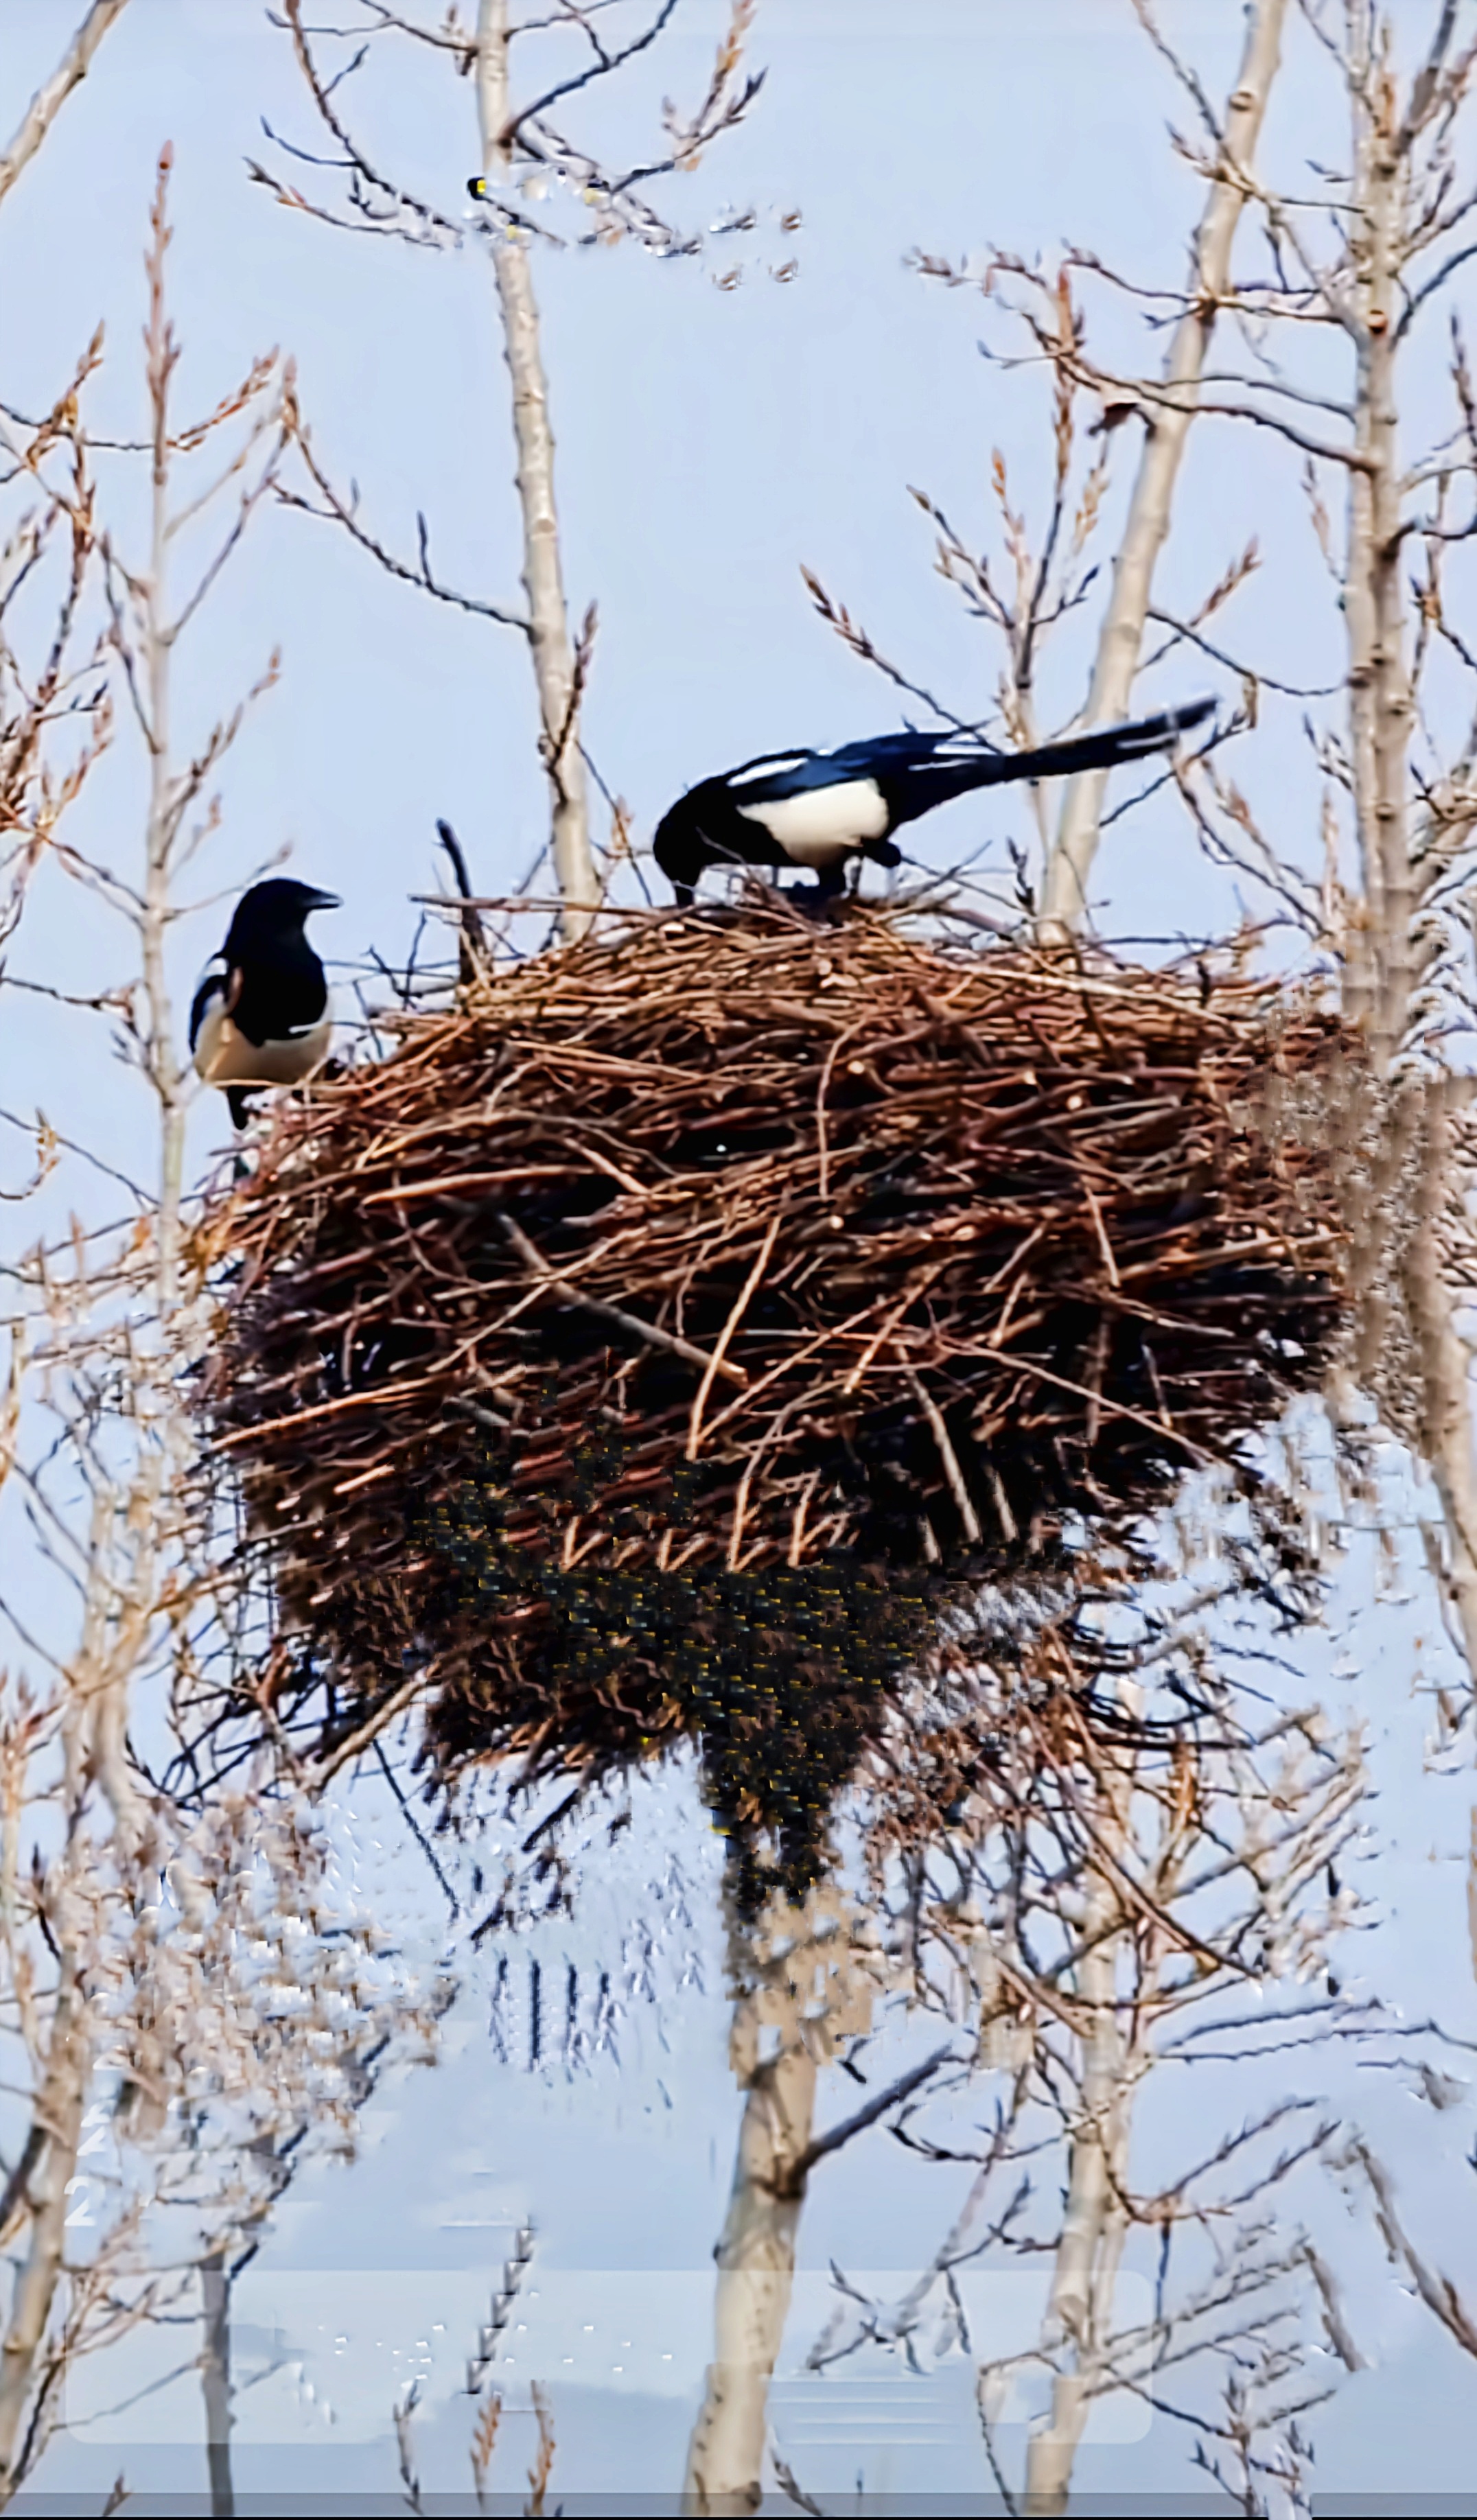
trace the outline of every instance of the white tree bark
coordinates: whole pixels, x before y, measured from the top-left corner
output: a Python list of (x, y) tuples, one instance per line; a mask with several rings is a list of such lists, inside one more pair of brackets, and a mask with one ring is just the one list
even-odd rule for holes
[(1376, 1074), (1390, 1086), (1366, 1214), (1359, 1218), (1353, 1253), (1353, 1288), (1363, 1314), (1355, 1363), (1366, 1379), (1375, 1376), (1385, 1328), (1383, 1293), (1376, 1282), (1390, 1196), (1404, 1172), (1414, 1181), (1414, 1214), (1397, 1260), (1398, 1288), (1414, 1348), (1419, 1384), (1418, 1445), (1437, 1489), (1447, 1535), (1446, 1588), (1470, 1673), (1477, 1679), (1477, 1474), (1474, 1470), (1470, 1359), (1456, 1332), (1443, 1227), (1455, 1178), (1454, 1108), (1465, 1090), (1450, 1077), (1391, 1079), (1408, 1035), (1415, 971), (1417, 893), (1410, 856), (1409, 753), (1414, 711), (1407, 644), (1397, 356), (1410, 175), (1408, 131), (1394, 76), (1369, 51), (1366, 21), (1354, 12), (1349, 84), (1353, 121), (1356, 390), (1356, 445), (1363, 466), (1351, 472), (1343, 600), (1348, 639), (1352, 786), (1363, 896), (1347, 941), (1345, 994), (1346, 1012), (1365, 1027)]
[(817, 2075), (816, 2061), (804, 2043), (783, 2044), (773, 2059), (760, 2063), (755, 2007), (751, 1999), (738, 2007), (733, 2040), (735, 2067), (745, 2092), (730, 2204), (718, 2250), (714, 2351), (702, 2408), (691, 2444), (686, 2489), (688, 2507), (700, 2514), (752, 2511), (760, 2502), (769, 2387), (790, 2308), (801, 2197), (787, 2182), (811, 2137)]
[[(819, 2060), (831, 2056), (838, 2041), (870, 2029), (876, 1979), (853, 1952), (850, 1920), (828, 1889), (813, 1893), (803, 1912), (788, 1910), (770, 1917), (739, 1958), (754, 1982), (736, 2002), (730, 2059), (744, 2098), (730, 2205), (716, 2256), (715, 2353), (689, 2455), (684, 2506), (695, 2514), (743, 2513), (757, 2508), (761, 2498), (769, 2387), (789, 2313), (803, 2192), (802, 2161), (811, 2141)], [(777, 2041), (772, 2055), (760, 2057), (766, 2032)]]
[[(1224, 117), (1226, 172), (1212, 185), (1194, 243), (1191, 277), (1197, 299), (1177, 325), (1165, 372), (1165, 385), (1179, 397), (1174, 408), (1157, 406), (1145, 419), (1146, 434), (1124, 535), (1116, 558), (1111, 595), (1101, 629), (1084, 723), (1088, 727), (1122, 718), (1129, 710), (1159, 551), (1168, 533), (1176, 478), (1197, 401), (1198, 383), (1230, 272), (1231, 248), (1246, 193), (1235, 171), (1250, 166), (1278, 59), (1286, 0), (1252, 0), (1240, 69)], [(1085, 773), (1069, 783), (1043, 890), (1043, 929), (1048, 934), (1072, 929), (1084, 916), (1088, 878), (1098, 841), (1105, 772)]]
[(171, 750), (171, 684), (172, 637), (168, 620), (169, 489), (170, 485), (169, 392), (177, 355), (164, 302), (164, 184), (173, 155), (168, 149), (161, 157), (149, 268), (150, 319), (145, 341), (152, 420), (150, 562), (142, 604), (150, 786), (145, 840), (145, 881), (140, 934), (142, 969), (149, 1023), (147, 1050), (150, 1079), (157, 1099), (160, 1134), (157, 1282), (161, 1321), (170, 1319), (178, 1297), (180, 1214), (183, 1185), (184, 1134), (183, 1077), (173, 1039), (173, 1008), (166, 975), (165, 944), (172, 912), (173, 788)]
[[(1409, 172), (1401, 148), (1399, 105), (1394, 80), (1356, 56), (1353, 134), (1360, 273), (1357, 333), (1356, 445), (1364, 467), (1352, 472), (1345, 596), (1350, 650), (1351, 732), (1356, 822), (1373, 964), (1368, 1020), (1377, 1072), (1387, 1074), (1404, 1039), (1410, 998), (1413, 904), (1407, 807), (1408, 760), (1413, 706), (1406, 654), (1396, 363), (1401, 231)], [(1377, 111), (1367, 113), (1359, 91), (1373, 85)]]
[(0, 156), (0, 202), (5, 197), (40, 148), (63, 104), (85, 75), (100, 43), (126, 4), (126, 0), (95, 0), (56, 70), (34, 95), (8, 148)]
[(1048, 2320), (1070, 2341), (1071, 2362), (1053, 2378), (1050, 2426), (1032, 2435), (1028, 2444), (1025, 2509), (1032, 2514), (1056, 2514), (1067, 2510), (1073, 2466), (1093, 2399), (1100, 2346), (1112, 2333), (1113, 2295), (1126, 2226), (1121, 2201), (1128, 2133), (1126, 2059), (1116, 2012), (1117, 1939), (1111, 1929), (1121, 1918), (1120, 1903), (1108, 1879), (1099, 1873), (1091, 1882), (1081, 1933), (1088, 1948), (1076, 1972), (1078, 2001), (1092, 2013), (1093, 2025), (1085, 2044), (1081, 2113), (1070, 2149), (1068, 2187)]
[[(543, 751), (553, 789), (553, 855), (563, 906), (562, 930), (567, 940), (584, 933), (600, 897), (589, 838), (587, 790), (579, 739), (575, 668), (562, 577), (554, 476), (555, 449), (541, 351), (538, 313), (527, 250), (517, 242), (501, 242), (492, 250), (511, 381), (517, 459), (516, 485), (523, 525), (523, 582), (529, 606), (530, 639), (543, 731)], [(478, 0), (476, 84), (483, 175), (491, 180), (506, 172), (507, 156), (500, 143), (509, 116), (508, 0)]]
[(1454, 1178), (1454, 1103), (1465, 1089), (1455, 1079), (1439, 1077), (1426, 1083), (1420, 1161), (1415, 1169), (1417, 1213), (1401, 1260), (1402, 1296), (1416, 1349), (1421, 1384), (1420, 1449), (1437, 1489), (1447, 1535), (1445, 1583), (1470, 1675), (1477, 1681), (1477, 1477), (1474, 1473), (1470, 1358), (1455, 1328), (1453, 1295), (1445, 1263), (1442, 1230)]
[(49, 2138), (28, 2190), (32, 2217), (30, 2246), (17, 2281), (0, 2357), (0, 2500), (7, 2500), (39, 2349), (45, 2335), (63, 2261), (68, 2184), (75, 2171), (90, 2062), (74, 1946), (68, 1937), (62, 1942), (61, 1982), (53, 2018), (45, 2073), (33, 2115)]
[[(1118, 1974), (1126, 1916), (1123, 1896), (1108, 1866), (1090, 1859), (1080, 1917), (1073, 1920), (1083, 1948), (1073, 1973), (1075, 1995), (1086, 2015), (1079, 2114), (1071, 2138), (1067, 2191), (1048, 2314), (1049, 2342), (1060, 2342), (1069, 2359), (1059, 2363), (1053, 2380), (1050, 2425), (1033, 2435), (1028, 2443), (1025, 2509), (1034, 2515), (1067, 2511), (1076, 2453), (1104, 2368), (1104, 2350), (1113, 2333), (1114, 2293), (1127, 2226), (1124, 2202), (1136, 2061), (1120, 2021)], [(1097, 1831), (1112, 1859), (1132, 1860), (1135, 1771), (1131, 1763), (1120, 1769), (1104, 1764), (1096, 1797)], [(1142, 1715), (1141, 1685), (1126, 1678), (1119, 1683), (1120, 1705), (1130, 1720)]]

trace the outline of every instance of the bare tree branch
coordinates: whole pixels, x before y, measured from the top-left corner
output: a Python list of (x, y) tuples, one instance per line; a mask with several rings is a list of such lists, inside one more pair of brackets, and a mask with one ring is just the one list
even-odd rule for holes
[[(575, 742), (579, 697), (565, 604), (554, 481), (554, 445), (531, 269), (525, 246), (505, 239), (491, 248), (513, 397), (530, 641), (549, 775), (554, 791), (553, 841), (555, 867), (563, 903), (563, 933), (572, 939), (585, 931), (599, 903), (600, 891), (590, 841), (583, 760)], [(484, 180), (506, 160), (509, 33), (507, 0), (479, 0), (475, 76)]]
[(450, 588), (436, 578), (430, 568), (427, 533), (424, 518), (418, 519), (421, 563), (417, 568), (398, 559), (360, 523), (354, 507), (336, 491), (314, 456), (308, 434), (299, 422), (293, 428), (294, 439), (310, 476), (326, 505), (321, 511), (280, 483), (275, 485), (276, 496), (285, 505), (336, 521), (393, 577), (417, 587), (446, 604), (531, 636), (531, 625), (524, 616)]
[[(1195, 240), (1192, 267), (1201, 301), (1181, 319), (1166, 369), (1166, 393), (1146, 436), (1127, 524), (1115, 562), (1113, 590), (1101, 629), (1084, 722), (1089, 726), (1127, 714), (1140, 654), (1155, 563), (1168, 530), (1175, 483), (1195, 407), (1197, 382), (1208, 349), (1217, 301), (1227, 287), (1231, 249), (1245, 196), (1231, 170), (1250, 163), (1278, 63), (1285, 0), (1258, 0), (1248, 16), (1245, 48), (1228, 107), (1218, 173)], [(1105, 784), (1102, 774), (1089, 773), (1069, 784), (1046, 875), (1042, 911), (1050, 928), (1070, 929), (1083, 915)]]
[(33, 97), (7, 149), (0, 156), (0, 202), (40, 149), (62, 106), (84, 77), (106, 33), (121, 14), (127, 0), (95, 0), (56, 69)]
[(503, 155), (512, 151), (525, 123), (538, 117), (552, 105), (620, 68), (654, 44), (674, 14), (679, 0), (662, 0), (656, 16), (641, 34), (613, 54), (596, 42), (597, 60), (582, 72), (555, 84), (527, 106), (521, 107), (495, 135), (495, 150)]

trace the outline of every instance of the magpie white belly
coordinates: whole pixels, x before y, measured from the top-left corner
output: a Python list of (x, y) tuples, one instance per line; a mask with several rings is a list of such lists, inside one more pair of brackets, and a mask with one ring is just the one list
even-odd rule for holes
[(816, 870), (829, 869), (855, 853), (865, 842), (885, 836), (889, 812), (876, 783), (869, 778), (799, 792), (793, 796), (752, 805), (738, 804), (738, 811), (745, 819), (760, 825), (794, 864)]
[(194, 1061), (198, 1073), (207, 1083), (218, 1086), (285, 1086), (298, 1083), (316, 1071), (328, 1056), (334, 1028), (331, 1014), (309, 1032), (293, 1038), (254, 1046), (238, 1029), (227, 1012), (217, 1005), (207, 1009), (201, 1026)]

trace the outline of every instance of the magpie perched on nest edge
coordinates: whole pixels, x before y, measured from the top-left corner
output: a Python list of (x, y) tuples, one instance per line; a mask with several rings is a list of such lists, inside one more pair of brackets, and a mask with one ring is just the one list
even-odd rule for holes
[(306, 938), (305, 921), (312, 912), (339, 906), (337, 897), (291, 878), (269, 878), (249, 888), (237, 905), (222, 950), (203, 974), (191, 1007), (189, 1040), (196, 1069), (202, 1079), (225, 1090), (233, 1125), (240, 1131), (250, 1117), (249, 1090), (300, 1083), (325, 1063), (332, 1038), (333, 1016), (324, 966)]
[(653, 853), (683, 908), (691, 905), (695, 884), (706, 868), (723, 864), (810, 870), (818, 877), (814, 898), (823, 901), (842, 890), (848, 866), (863, 859), (888, 869), (902, 862), (891, 835), (902, 825), (973, 788), (1069, 775), (1129, 762), (1173, 745), (1181, 733), (1201, 723), (1214, 711), (1214, 699), (1205, 698), (1150, 717), (1110, 726), (1029, 750), (999, 752), (968, 734), (895, 734), (850, 743), (827, 754), (805, 749), (760, 756), (694, 787), (666, 813), (655, 833)]

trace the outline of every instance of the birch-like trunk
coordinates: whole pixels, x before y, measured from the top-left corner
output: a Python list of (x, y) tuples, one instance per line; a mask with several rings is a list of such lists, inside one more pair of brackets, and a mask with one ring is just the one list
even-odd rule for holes
[(1116, 2006), (1117, 1941), (1111, 1930), (1121, 1912), (1111, 1885), (1101, 1874), (1093, 1876), (1081, 1931), (1087, 1948), (1076, 1971), (1078, 1999), (1093, 2020), (1085, 2045), (1080, 2117), (1071, 2143), (1067, 2195), (1048, 2315), (1050, 2323), (1070, 2342), (1071, 2363), (1053, 2378), (1050, 2425), (1030, 2437), (1027, 2454), (1025, 2509), (1032, 2514), (1058, 2514), (1067, 2510), (1073, 2467), (1098, 2378), (1101, 2346), (1112, 2333), (1113, 2294), (1126, 2227), (1121, 2202), (1127, 2151), (1126, 2064)]
[[(587, 930), (599, 894), (589, 835), (587, 790), (579, 735), (575, 668), (563, 588), (554, 478), (554, 446), (530, 262), (523, 245), (506, 240), (493, 247), (493, 261), (511, 381), (517, 460), (516, 484), (523, 527), (523, 581), (529, 608), (530, 641), (543, 732), (543, 751), (553, 790), (552, 852), (563, 906), (562, 933), (571, 940)], [(509, 116), (508, 0), (478, 0), (476, 80), (482, 173), (491, 181), (507, 172), (507, 154), (500, 144)]]
[[(1213, 183), (1194, 242), (1192, 279), (1196, 299), (1175, 329), (1164, 383), (1177, 398), (1173, 407), (1156, 405), (1145, 417), (1146, 433), (1127, 522), (1116, 560), (1111, 596), (1101, 628), (1084, 723), (1088, 727), (1120, 719), (1129, 711), (1150, 600), (1154, 567), (1169, 528), (1175, 482), (1197, 402), (1199, 381), (1230, 273), (1232, 244), (1246, 194), (1234, 171), (1251, 165), (1272, 83), (1276, 72), (1286, 0), (1256, 0), (1249, 13), (1241, 66), (1224, 114), (1226, 171)], [(1059, 935), (1075, 926), (1084, 916), (1088, 881), (1097, 843), (1106, 774), (1096, 770), (1068, 783), (1055, 841), (1047, 866), (1043, 898), (1043, 933)]]
[(201, 2264), (202, 2330), (201, 2371), (211, 2520), (232, 2520), (235, 2510), (230, 2442), (233, 2425), (230, 2352), (231, 2282), (226, 2252), (222, 2247), (206, 2258)]
[(69, 1939), (63, 1939), (60, 1982), (44, 2073), (33, 2115), (48, 2139), (27, 2192), (31, 2213), (30, 2247), (16, 2285), (0, 2356), (0, 2503), (9, 2499), (14, 2487), (14, 2469), (39, 2351), (46, 2333), (63, 2263), (68, 2185), (75, 2172), (90, 2062), (83, 2002), (75, 1955)]
[[(1118, 1970), (1125, 1907), (1106, 1863), (1090, 1865), (1078, 1930), (1081, 1950), (1073, 1974), (1075, 1995), (1086, 2016), (1079, 2116), (1071, 2138), (1067, 2192), (1048, 2312), (1049, 2342), (1071, 2357), (1053, 2379), (1050, 2424), (1028, 2444), (1025, 2509), (1034, 2515), (1065, 2512), (1080, 2440), (1101, 2378), (1105, 2348), (1112, 2335), (1115, 2283), (1127, 2228), (1124, 2207), (1132, 2099), (1132, 2057), (1120, 2023)], [(1131, 1766), (1103, 1770), (1096, 1798), (1097, 1829), (1110, 1859), (1130, 1860), (1135, 1772)], [(1143, 1692), (1139, 1683), (1124, 1679), (1118, 1688), (1123, 1711), (1131, 1720), (1141, 1716)]]
[(730, 2051), (744, 2096), (731, 2200), (718, 2248), (714, 2349), (703, 2405), (693, 2436), (686, 2482), (687, 2508), (700, 2514), (750, 2511), (760, 2501), (769, 2388), (790, 2307), (802, 2197), (788, 2182), (812, 2136), (817, 2063), (802, 2041), (783, 2042), (774, 2058), (760, 2062), (754, 2000), (738, 2003)]
[(180, 1214), (183, 1185), (184, 1136), (183, 1079), (173, 1041), (173, 1013), (165, 964), (165, 943), (171, 916), (173, 819), (170, 700), (173, 634), (168, 619), (169, 490), (170, 482), (169, 393), (176, 353), (164, 302), (164, 182), (173, 154), (167, 149), (160, 160), (160, 185), (155, 205), (146, 357), (153, 425), (149, 574), (143, 597), (144, 660), (148, 698), (149, 804), (145, 837), (145, 884), (140, 933), (142, 969), (149, 1023), (148, 1054), (150, 1079), (157, 1099), (160, 1127), (159, 1207), (157, 1231), (157, 1286), (161, 1323), (170, 1320), (178, 1297)]
[(1356, 231), (1356, 445), (1362, 468), (1351, 472), (1344, 599), (1348, 642), (1352, 784), (1363, 896), (1346, 953), (1345, 1012), (1365, 1027), (1376, 1075), (1388, 1088), (1368, 1200), (1354, 1234), (1351, 1281), (1361, 1315), (1355, 1370), (1366, 1381), (1375, 1375), (1386, 1327), (1378, 1280), (1391, 1201), (1403, 1174), (1413, 1184), (1414, 1212), (1396, 1263), (1399, 1293), (1413, 1343), (1419, 1389), (1418, 1446), (1438, 1491), (1447, 1536), (1446, 1587), (1470, 1674), (1477, 1680), (1477, 1474), (1474, 1470), (1469, 1356), (1455, 1330), (1443, 1225), (1454, 1192), (1454, 1102), (1463, 1090), (1450, 1077), (1401, 1082), (1392, 1075), (1407, 1041), (1416, 966), (1416, 890), (1410, 857), (1409, 752), (1414, 712), (1406, 636), (1397, 366), (1403, 236), (1409, 179), (1395, 77), (1372, 60), (1361, 31), (1351, 64)]
[[(853, 1960), (847, 1920), (831, 1892), (814, 1893), (803, 1911), (775, 1914), (739, 1958), (741, 1973), (753, 1981), (735, 2004), (730, 2056), (743, 2099), (733, 2188), (716, 2259), (715, 2348), (702, 2407), (691, 2440), (684, 2506), (694, 2514), (743, 2513), (757, 2508), (761, 2498), (769, 2387), (790, 2309), (803, 2182), (796, 2173), (811, 2142), (818, 2066), (842, 2038), (863, 2035), (871, 2026), (875, 1980)], [(766, 2033), (776, 2042), (773, 2053), (760, 2057)]]
[(1455, 1079), (1438, 1078), (1425, 1085), (1421, 1157), (1415, 1169), (1416, 1204), (1414, 1227), (1401, 1257), (1402, 1293), (1418, 1359), (1422, 1396), (1421, 1449), (1437, 1489), (1448, 1537), (1446, 1582), (1470, 1675), (1477, 1680), (1477, 1479), (1474, 1475), (1469, 1355), (1455, 1328), (1453, 1300), (1445, 1264), (1442, 1231), (1454, 1181), (1454, 1103), (1464, 1091)]
[[(1348, 624), (1355, 814), (1372, 968), (1363, 982), (1373, 994), (1365, 1014), (1377, 1074), (1387, 1075), (1404, 1040), (1410, 994), (1413, 903), (1408, 821), (1408, 761), (1413, 706), (1406, 652), (1396, 362), (1401, 229), (1407, 174), (1400, 144), (1398, 102), (1393, 78), (1356, 61), (1354, 148), (1361, 270), (1357, 327), (1356, 446), (1362, 467), (1352, 472), (1345, 602)], [(1372, 75), (1378, 80), (1374, 113), (1366, 112), (1358, 92)]]

